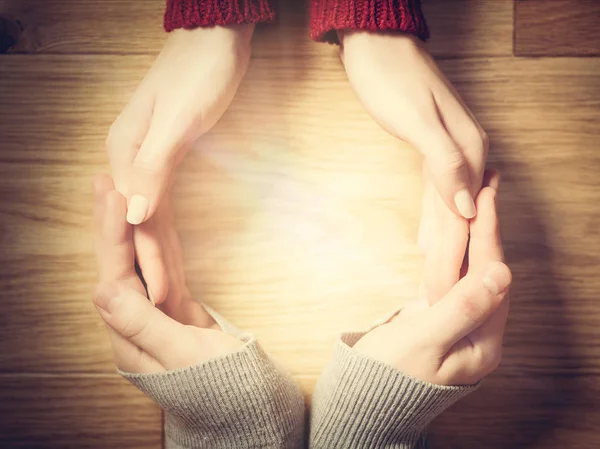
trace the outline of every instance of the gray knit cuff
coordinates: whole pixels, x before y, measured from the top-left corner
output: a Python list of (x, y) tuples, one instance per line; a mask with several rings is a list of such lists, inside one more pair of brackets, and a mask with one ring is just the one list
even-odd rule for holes
[[(256, 339), (248, 334), (242, 334), (237, 337), (246, 343), (240, 350), (197, 365), (162, 373), (144, 374), (120, 373), (161, 406), (166, 412), (166, 436), (167, 448), (186, 448), (237, 449), (254, 447), (283, 448), (301, 447), (304, 428), (304, 401), (300, 390), (292, 378), (275, 364), (260, 346)], [(215, 313), (214, 316), (223, 329), (235, 334), (239, 333)]]
[(351, 348), (365, 333), (345, 333), (337, 343), (332, 360), (323, 373), (316, 386), (312, 404), (310, 449), (340, 448), (369, 449), (394, 447), (399, 449), (419, 447), (423, 444), (425, 430), (432, 420), (457, 401), (479, 386), (443, 386), (426, 383), (405, 375), (392, 367), (358, 353)]

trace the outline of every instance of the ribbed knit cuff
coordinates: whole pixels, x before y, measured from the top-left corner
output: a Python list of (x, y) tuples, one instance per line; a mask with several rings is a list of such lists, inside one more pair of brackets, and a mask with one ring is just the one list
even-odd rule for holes
[(166, 412), (165, 436), (167, 449), (244, 449), (257, 447), (289, 449), (302, 447), (304, 429), (305, 409), (302, 393), (293, 379), (270, 359), (254, 337), (238, 330), (213, 311), (206, 308), (224, 331), (241, 339), (246, 344), (239, 350), (197, 365), (161, 373), (143, 374), (119, 372), (128, 380), (161, 406)]
[(339, 448), (370, 449), (386, 448), (411, 449), (424, 440), (424, 432), (432, 420), (461, 398), (474, 390), (478, 386), (443, 386), (426, 383), (403, 374), (392, 367), (355, 352), (351, 348), (365, 333), (347, 333), (337, 342), (332, 360), (323, 373), (317, 384), (313, 398), (310, 443), (311, 449)]
[(275, 0), (168, 0), (164, 16), (164, 29), (168, 32), (180, 28), (189, 29), (199, 27), (232, 25), (236, 24), (268, 22), (274, 20), (276, 13)]
[(410, 33), (425, 41), (429, 36), (429, 31), (421, 7), (421, 0), (312, 0), (311, 7), (311, 24), (310, 35), (313, 40), (339, 44), (336, 30), (396, 31)]

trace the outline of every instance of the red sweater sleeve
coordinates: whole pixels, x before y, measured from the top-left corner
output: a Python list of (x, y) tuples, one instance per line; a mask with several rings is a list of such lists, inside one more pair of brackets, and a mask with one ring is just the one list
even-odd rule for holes
[(275, 18), (275, 0), (167, 0), (164, 18), (164, 27), (167, 32), (180, 28), (190, 28), (220, 25), (231, 25), (235, 24), (269, 22)]
[(401, 31), (415, 35), (424, 40), (430, 36), (421, 8), (421, 0), (311, 0), (311, 38), (317, 41), (323, 41), (338, 44), (336, 30)]

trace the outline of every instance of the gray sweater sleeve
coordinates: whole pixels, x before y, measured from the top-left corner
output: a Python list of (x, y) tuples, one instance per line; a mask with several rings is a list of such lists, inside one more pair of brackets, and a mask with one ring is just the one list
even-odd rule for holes
[(345, 333), (336, 344), (333, 358), (320, 377), (313, 396), (311, 418), (310, 449), (413, 449), (425, 447), (425, 430), (432, 420), (461, 398), (474, 390), (478, 386), (444, 386), (429, 384), (403, 374), (392, 367), (355, 352), (352, 347), (365, 333)]
[(246, 449), (250, 448), (289, 449), (300, 449), (303, 444), (305, 412), (303, 399), (300, 389), (290, 376), (272, 361), (252, 335), (241, 332), (229, 324), (221, 317), (209, 310), (223, 330), (241, 339), (245, 344), (240, 350), (197, 365), (155, 374), (136, 374), (121, 372), (121, 374), (161, 406), (166, 411), (165, 436), (167, 449)]

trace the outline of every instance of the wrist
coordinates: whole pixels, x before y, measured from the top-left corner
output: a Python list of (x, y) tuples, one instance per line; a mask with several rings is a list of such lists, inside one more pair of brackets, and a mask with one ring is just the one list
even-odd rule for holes
[(207, 47), (230, 47), (238, 51), (245, 51), (250, 49), (253, 34), (255, 28), (255, 24), (232, 25), (205, 27), (199, 27), (191, 29), (178, 29), (171, 32), (169, 40), (179, 42), (184, 41), (190, 45), (195, 46), (202, 51), (206, 51)]
[(422, 41), (416, 36), (406, 32), (386, 31), (354, 30), (347, 29), (345, 30), (337, 30), (337, 36), (340, 43), (341, 44), (353, 42), (375, 42), (379, 44), (385, 42), (395, 42), (400, 43), (404, 42), (408, 46), (420, 46)]

